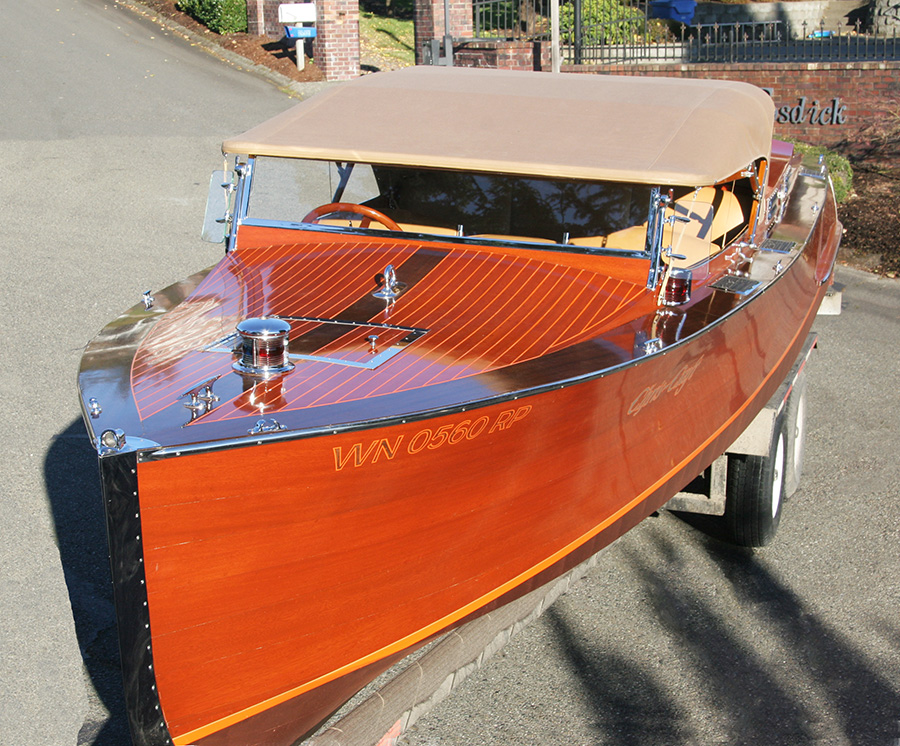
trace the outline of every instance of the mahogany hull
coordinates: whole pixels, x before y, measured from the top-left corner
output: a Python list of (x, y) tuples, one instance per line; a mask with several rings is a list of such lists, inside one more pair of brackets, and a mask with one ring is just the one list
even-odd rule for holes
[[(662, 355), (580, 384), (446, 416), (359, 431), (148, 461), (137, 465), (143, 551), (156, 680), (167, 725), (176, 743), (228, 743), (227, 730), (278, 705), (313, 713), (305, 719), (286, 713), (296, 728), (285, 732), (283, 743), (290, 743), (321, 720), (319, 708), (303, 708), (303, 700), (330, 683), (336, 707), (358, 686), (352, 673), (390, 660), (541, 577), (568, 569), (567, 556), (594, 552), (661, 505), (724, 450), (758, 412), (787, 373), (809, 329), (822, 293), (807, 263), (797, 262), (793, 271), (765, 292), (773, 296)], [(270, 731), (259, 742), (272, 743)]]
[[(840, 231), (830, 194), (815, 215), (785, 221), (784, 229), (802, 248), (749, 300), (699, 282), (690, 305), (674, 312), (658, 310), (654, 293), (632, 300), (632, 283), (623, 281), (610, 293), (598, 284), (597, 297), (613, 307), (608, 328), (531, 358), (411, 393), (407, 409), (389, 417), (376, 408), (401, 399), (350, 401), (346, 412), (373, 412), (370, 421), (357, 417), (352, 426), (323, 424), (340, 408), (308, 407), (317, 426), (272, 437), (233, 437), (247, 430), (237, 375), (222, 382), (236, 389), (231, 410), (222, 405), (196, 424), (175, 422), (173, 392), (183, 391), (177, 366), (166, 367), (154, 387), (139, 378), (149, 356), (115, 357), (125, 345), (109, 345), (111, 362), (100, 364), (104, 349), (83, 368), (82, 388), (112, 386), (127, 374), (132, 396), (116, 414), (148, 435), (154, 422), (169, 441), (100, 457), (128, 708), (136, 743), (289, 744), (306, 735), (370, 679), (425, 641), (532, 590), (587, 558), (657, 509), (719, 456), (751, 422), (792, 368), (826, 290)], [(572, 289), (560, 295), (560, 308), (572, 308), (590, 283), (573, 271)], [(398, 244), (389, 249), (424, 263), (423, 279), (439, 261)], [(215, 447), (198, 447), (189, 441), (205, 428), (225, 434)], [(145, 317), (134, 311), (135, 324), (118, 326), (108, 334), (141, 337)], [(214, 296), (215, 274), (199, 285), (201, 302)], [(725, 274), (726, 256), (711, 259), (710, 278)], [(663, 349), (650, 352), (641, 343), (654, 336)], [(508, 349), (540, 326), (540, 317)]]

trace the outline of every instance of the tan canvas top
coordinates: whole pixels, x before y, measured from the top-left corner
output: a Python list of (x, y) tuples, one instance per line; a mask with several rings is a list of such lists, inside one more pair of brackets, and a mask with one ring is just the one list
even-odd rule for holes
[(770, 152), (774, 107), (769, 96), (758, 88), (741, 82), (580, 74), (557, 74), (428, 66), (369, 75), (332, 88), (223, 143), (225, 153), (280, 156), (570, 178), (697, 186), (723, 180)]

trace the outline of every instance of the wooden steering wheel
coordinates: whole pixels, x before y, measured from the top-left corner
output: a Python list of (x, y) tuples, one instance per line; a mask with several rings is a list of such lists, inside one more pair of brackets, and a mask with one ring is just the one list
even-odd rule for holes
[(393, 231), (402, 231), (403, 229), (392, 219), (374, 208), (354, 203), (335, 202), (319, 206), (310, 211), (301, 221), (305, 223), (316, 222), (320, 219), (330, 214), (345, 212), (353, 213), (361, 216), (362, 220), (360, 224), (360, 228), (366, 228), (374, 221)]

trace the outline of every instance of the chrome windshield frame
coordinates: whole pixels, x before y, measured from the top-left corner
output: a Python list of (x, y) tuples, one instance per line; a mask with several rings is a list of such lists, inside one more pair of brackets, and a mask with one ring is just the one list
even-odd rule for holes
[[(648, 231), (643, 250), (608, 247), (583, 246), (564, 242), (548, 243), (502, 238), (405, 232), (401, 234), (406, 238), (437, 243), (451, 243), (465, 245), (486, 245), (588, 255), (650, 260), (650, 272), (648, 278), (648, 287), (654, 286), (659, 273), (662, 237), (662, 212), (657, 208), (660, 192), (660, 187), (650, 187), (651, 196), (648, 220)], [(310, 232), (337, 233), (347, 235), (388, 237), (397, 235), (395, 231), (347, 226), (334, 226), (286, 220), (274, 220), (248, 217), (256, 156), (236, 156), (234, 170), (236, 178), (233, 216), (226, 237), (226, 253), (231, 251), (237, 246), (237, 234), (241, 226), (269, 227)], [(661, 215), (658, 227), (654, 222), (657, 215)]]

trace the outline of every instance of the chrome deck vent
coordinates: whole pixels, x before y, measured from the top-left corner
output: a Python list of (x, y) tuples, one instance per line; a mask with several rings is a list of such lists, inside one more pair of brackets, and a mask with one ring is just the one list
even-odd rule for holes
[(743, 296), (748, 294), (758, 287), (761, 283), (757, 281), (742, 277), (730, 276), (724, 276), (715, 282), (710, 284), (709, 287)]
[(798, 245), (798, 243), (794, 241), (777, 239), (769, 237), (759, 247), (760, 249), (771, 252), (790, 254)]
[(827, 172), (825, 165), (821, 164), (819, 165), (803, 166), (798, 170), (799, 176), (823, 180), (826, 178)]
[(240, 338), (240, 359), (233, 364), (233, 368), (238, 372), (266, 378), (288, 372), (294, 367), (288, 357), (288, 340), (291, 327), (289, 323), (279, 318), (264, 317), (246, 319), (237, 325), (237, 332)]

